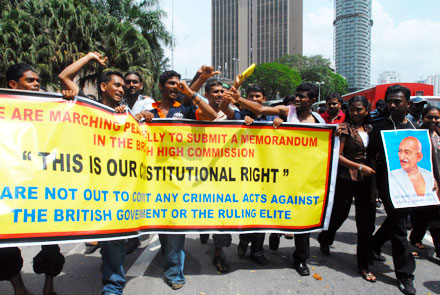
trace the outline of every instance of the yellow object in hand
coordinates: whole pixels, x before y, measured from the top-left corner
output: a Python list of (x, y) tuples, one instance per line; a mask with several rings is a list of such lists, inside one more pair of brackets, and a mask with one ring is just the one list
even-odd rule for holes
[(241, 81), (243, 81), (250, 76), (251, 76), (256, 66), (256, 64), (254, 63), (248, 67), (241, 75)]

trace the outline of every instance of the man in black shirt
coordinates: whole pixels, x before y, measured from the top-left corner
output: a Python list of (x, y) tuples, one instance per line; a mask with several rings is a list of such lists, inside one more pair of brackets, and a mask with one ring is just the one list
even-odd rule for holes
[(385, 95), (386, 107), (391, 116), (375, 125), (374, 124), (369, 147), (370, 158), (372, 161), (372, 166), (376, 171), (376, 186), (379, 194), (382, 199), (387, 215), (385, 220), (380, 228), (373, 237), (373, 255), (378, 259), (382, 258), (380, 254), (380, 249), (385, 242), (390, 238), (392, 246), (392, 253), (396, 276), (399, 282), (399, 289), (405, 294), (416, 294), (416, 290), (413, 285), (415, 266), (415, 261), (408, 244), (407, 237), (406, 222), (409, 211), (408, 209), (395, 209), (392, 204), (389, 191), (388, 177), (386, 159), (380, 130), (414, 129), (417, 128), (405, 117), (408, 111), (410, 95), (409, 89), (400, 85), (393, 85), (388, 88)]

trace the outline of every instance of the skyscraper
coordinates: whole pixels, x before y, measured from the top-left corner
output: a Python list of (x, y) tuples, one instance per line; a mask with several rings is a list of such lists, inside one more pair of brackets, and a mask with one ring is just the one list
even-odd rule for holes
[(434, 96), (439, 96), (440, 94), (440, 74), (435, 74), (428, 76), (425, 81), (426, 84), (429, 84), (434, 86)]
[(395, 83), (402, 82), (401, 76), (400, 73), (399, 73), (395, 71), (385, 71), (380, 74), (379, 74), (377, 83), (378, 85), (383, 84)]
[(288, 54), (302, 53), (303, 9), (302, 0), (212, 0), (212, 65), (223, 72), (223, 77), (232, 79), (251, 64), (269, 62)]
[(370, 87), (371, 46), (371, 27), (373, 24), (371, 17), (371, 0), (335, 0), (335, 18), (334, 22), (335, 32), (335, 56), (336, 72), (346, 78), (349, 85), (349, 91), (354, 91)]

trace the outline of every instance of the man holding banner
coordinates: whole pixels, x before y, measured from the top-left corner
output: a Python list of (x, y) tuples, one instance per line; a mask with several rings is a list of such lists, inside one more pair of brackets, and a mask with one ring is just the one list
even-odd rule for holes
[[(43, 289), (43, 295), (55, 294), (53, 282), (54, 277), (58, 275), (61, 271), (65, 261), (64, 256), (60, 253), (60, 249), (58, 245), (41, 245), (41, 251), (33, 258), (33, 267), (35, 272), (39, 274), (45, 273), (45, 283)], [(0, 280), (9, 280), (13, 286), (16, 295), (29, 294), (23, 282), (20, 272), (23, 265), (23, 260), (21, 256), (21, 250), (17, 247), (11, 248), (0, 248)], [(27, 64), (16, 64), (9, 67), (6, 74), (8, 86), (13, 89), (21, 90), (40, 91), (40, 80), (39, 76), (34, 68)]]
[[(186, 83), (180, 81), (180, 74), (174, 71), (164, 71), (159, 78), (159, 86), (162, 96), (162, 100), (154, 103), (151, 112), (143, 112), (147, 118), (147, 122), (151, 122), (151, 118), (156, 118), (197, 119), (199, 114), (204, 114), (203, 119), (212, 120), (216, 118), (217, 114), (196, 92), (189, 88)], [(183, 287), (186, 281), (183, 273), (185, 256), (184, 248), (185, 238), (185, 234), (159, 234), (162, 252), (165, 257), (164, 274), (167, 282), (173, 290), (177, 290)], [(183, 103), (179, 103), (176, 99), (179, 91), (183, 93), (186, 97)]]
[[(225, 90), (222, 83), (216, 80), (211, 80), (206, 83), (205, 88), (205, 95), (209, 102), (209, 105), (216, 111), (217, 115), (213, 121), (222, 121), (230, 119), (240, 120), (240, 113), (238, 110), (234, 110), (229, 107), (229, 101), (225, 100), (223, 97)], [(213, 234), (214, 252), (213, 264), (220, 273), (225, 273), (229, 272), (230, 268), (222, 249), (230, 246), (231, 244), (232, 238), (231, 234)], [(206, 235), (201, 235), (201, 240), (205, 240), (205, 244), (210, 235)], [(203, 116), (198, 115), (199, 119), (203, 120)]]
[[(124, 265), (126, 250), (125, 239), (118, 239), (120, 240), (102, 241), (97, 244), (101, 247), (102, 265), (101, 269), (103, 289), (101, 294), (122, 294), (126, 281), (123, 263)], [(125, 82), (122, 73), (115, 71), (107, 71), (102, 74), (98, 86), (98, 91), (100, 95), (100, 101), (105, 105), (111, 108), (116, 109), (120, 104), (123, 98)], [(89, 62), (95, 60), (104, 66), (107, 59), (102, 57), (98, 52), (90, 53), (75, 62), (65, 69), (59, 76), (64, 90), (71, 90), (76, 96), (79, 92), (79, 88), (73, 80), (79, 71)], [(118, 112), (123, 111), (120, 108)]]
[[(240, 240), (237, 250), (238, 256), (242, 258), (244, 257), (247, 251), (248, 245), (251, 244), (250, 251), (250, 257), (256, 262), (261, 265), (268, 265), (269, 261), (264, 254), (264, 250), (263, 248), (265, 237), (265, 233), (250, 233), (246, 234), (240, 234), (239, 238)], [(251, 85), (246, 88), (246, 99), (257, 103), (261, 105), (266, 101), (265, 90), (258, 85)], [(264, 115), (258, 116), (245, 108), (241, 113), (241, 117), (245, 120), (246, 125), (252, 125), (254, 121), (269, 121)], [(270, 234), (275, 235), (279, 242), (279, 234)]]
[[(296, 90), (295, 100), (295, 104), (287, 106), (281, 105), (273, 107), (267, 107), (240, 97), (239, 93), (233, 88), (229, 95), (227, 92), (227, 96), (232, 101), (258, 115), (275, 115), (283, 118), (287, 118), (287, 121), (293, 123), (319, 123), (324, 124), (325, 122), (319, 114), (311, 111), (312, 104), (316, 101), (318, 94), (318, 90), (315, 85), (308, 83), (303, 83), (298, 86)], [(305, 233), (303, 234), (295, 234), (295, 246), (296, 248), (293, 254), (293, 265), (297, 272), (302, 276), (307, 276), (311, 274), (306, 262), (310, 255), (310, 233)], [(281, 118), (275, 118), (273, 124), (275, 128), (279, 127), (283, 121)]]

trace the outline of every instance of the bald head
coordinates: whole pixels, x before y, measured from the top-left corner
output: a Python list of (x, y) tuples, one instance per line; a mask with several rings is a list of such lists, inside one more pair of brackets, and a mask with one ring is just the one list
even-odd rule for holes
[(398, 153), (400, 162), (402, 169), (408, 173), (412, 172), (417, 169), (417, 163), (422, 160), (423, 156), (422, 151), (422, 146), (420, 141), (414, 137), (410, 136), (405, 138), (400, 142), (399, 149)]

